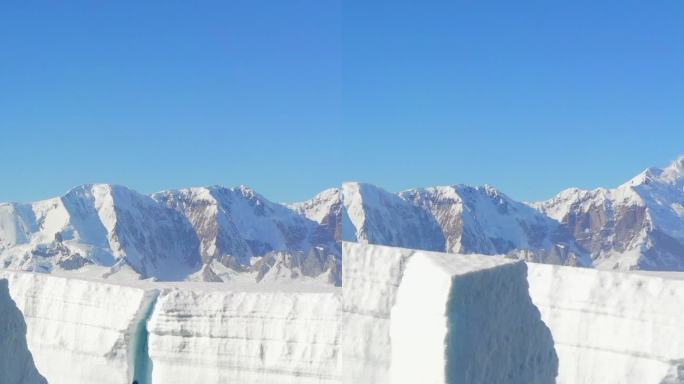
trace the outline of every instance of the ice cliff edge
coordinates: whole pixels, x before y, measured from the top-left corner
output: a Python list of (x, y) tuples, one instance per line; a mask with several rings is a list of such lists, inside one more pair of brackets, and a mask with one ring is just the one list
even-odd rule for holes
[(458, 255), (343, 242), (343, 309), (341, 322), (344, 333), (342, 344), (343, 383), (407, 384), (412, 383), (554, 383), (558, 368), (558, 361), (550, 331), (541, 320), (540, 314), (529, 298), (525, 264), (520, 261), (481, 255)]
[(46, 380), (42, 377), (35, 367), (32, 355), (28, 348), (26, 338), (27, 327), (22, 315), (11, 298), (9, 292), (8, 285), (8, 281), (4, 279), (0, 279), (0, 383), (7, 384), (47, 384)]

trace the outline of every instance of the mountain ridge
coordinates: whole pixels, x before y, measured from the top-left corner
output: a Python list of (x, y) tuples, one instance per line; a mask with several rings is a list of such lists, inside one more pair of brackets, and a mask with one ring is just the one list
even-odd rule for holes
[(350, 182), (323, 191), (307, 201), (289, 204), (274, 203), (245, 185), (230, 188), (217, 185), (166, 190), (147, 195), (117, 184), (86, 184), (72, 188), (61, 196), (29, 203), (0, 203), (0, 267), (44, 272), (79, 269), (93, 265), (110, 268), (109, 274), (115, 273), (125, 264), (142, 277), (166, 280), (185, 280), (227, 281), (246, 274), (252, 279), (311, 278), (340, 283), (341, 253), (339, 241), (343, 240), (455, 253), (476, 253), (505, 256), (536, 262), (624, 270), (684, 270), (684, 155), (664, 168), (649, 168), (617, 187), (588, 190), (569, 188), (546, 200), (537, 202), (518, 202), (490, 185), (472, 186), (462, 184), (410, 189), (393, 194), (369, 183)]
[[(216, 186), (164, 191), (147, 196), (123, 186), (104, 184), (84, 184), (70, 190), (62, 196), (30, 203), (0, 203), (0, 259), (4, 268), (49, 272), (53, 269), (77, 269), (90, 264), (115, 268), (122, 262), (128, 265), (143, 278), (155, 278), (163, 280), (181, 280), (201, 271), (208, 276), (213, 276), (215, 271), (206, 269), (215, 261), (239, 272), (251, 272), (263, 278), (274, 265), (254, 265), (252, 258), (279, 252), (296, 254), (295, 261), (302, 264), (289, 266), (306, 275), (320, 275), (330, 270), (339, 253), (333, 239), (319, 233), (318, 224), (277, 203), (272, 203), (254, 191), (244, 186), (229, 188)], [(282, 257), (275, 257), (275, 261), (284, 262)]]

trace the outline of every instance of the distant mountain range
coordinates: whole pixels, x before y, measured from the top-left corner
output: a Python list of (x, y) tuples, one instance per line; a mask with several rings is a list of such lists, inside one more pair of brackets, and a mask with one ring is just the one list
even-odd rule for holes
[(91, 265), (110, 267), (113, 274), (122, 268), (129, 268), (144, 278), (152, 277), (162, 280), (193, 280), (216, 281), (230, 279), (240, 273), (253, 275), (258, 280), (269, 278), (324, 277), (335, 283), (341, 251), (328, 224), (310, 219), (296, 210), (269, 201), (244, 185), (237, 188), (211, 187), (164, 191), (147, 196), (122, 186), (99, 184), (80, 186), (59, 197), (28, 204), (9, 203), (0, 205), (0, 262), (2, 267), (44, 272), (79, 269)]
[(342, 186), (345, 204), (353, 230), (346, 235), (349, 240), (413, 248), (461, 253), (504, 254), (513, 257), (537, 262), (623, 270), (684, 270), (684, 155), (665, 168), (649, 168), (624, 184), (612, 189), (601, 188), (593, 190), (567, 189), (548, 201), (528, 203), (514, 201), (491, 186), (473, 187), (461, 185), (415, 189), (393, 194), (368, 184), (349, 183)]
[(96, 266), (107, 268), (110, 274), (126, 268), (142, 277), (169, 280), (223, 281), (246, 276), (257, 281), (299, 278), (310, 278), (340, 284), (340, 240), (354, 241), (457, 253), (499, 254), (537, 262), (623, 270), (684, 270), (684, 156), (662, 169), (650, 168), (618, 188), (589, 190), (567, 189), (548, 201), (529, 203), (515, 201), (490, 186), (475, 187), (460, 185), (414, 189), (393, 194), (371, 184), (345, 183), (340, 188), (325, 190), (309, 201), (287, 205), (272, 202), (247, 187), (227, 188), (217, 186), (164, 191), (147, 196), (122, 186), (103, 184), (80, 186), (59, 197), (33, 203), (0, 203), (0, 267), (44, 272), (81, 269)]

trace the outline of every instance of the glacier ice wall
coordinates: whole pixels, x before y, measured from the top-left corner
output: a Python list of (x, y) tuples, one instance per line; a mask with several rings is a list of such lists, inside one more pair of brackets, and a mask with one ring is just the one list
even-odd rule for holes
[(495, 383), (553, 383), (557, 372), (558, 362), (550, 332), (540, 319), (540, 314), (529, 298), (525, 263), (479, 255), (456, 255), (368, 245), (345, 243), (343, 247), (343, 303), (342, 326), (345, 331), (342, 347), (343, 383)]
[(0, 271), (0, 276), (8, 279), (10, 293), (24, 317), (28, 328), (27, 337), (28, 346), (33, 355), (36, 366), (50, 384), (71, 384), (80, 383), (121, 384), (132, 382), (135, 351), (133, 339), (138, 325), (156, 296), (156, 291), (97, 282), (59, 277), (49, 275), (19, 272)]
[(455, 255), (418, 252), (408, 262), (397, 295), (397, 301), (391, 312), (391, 379), (393, 384), (412, 383), (506, 383), (511, 384), (554, 383), (558, 368), (558, 360), (550, 332), (541, 320), (539, 312), (529, 298), (525, 264), (504, 259), (473, 255)]
[[(476, 255), (456, 255), (361, 244), (343, 243), (343, 287), (297, 284), (222, 285), (197, 283), (119, 282), (126, 285), (33, 273), (0, 271), (9, 283), (9, 292), (26, 322), (26, 342), (39, 372), (52, 384), (109, 383), (130, 384), (134, 378), (141, 384), (158, 383), (332, 383), (552, 383), (557, 373), (558, 384), (680, 384), (684, 382), (684, 339), (681, 331), (684, 320), (684, 281), (648, 275), (530, 264), (499, 257)], [(23, 327), (0, 328), (0, 336), (19, 337)]]
[(7, 384), (47, 384), (46, 380), (42, 377), (35, 367), (32, 355), (29, 351), (26, 339), (27, 326), (21, 313), (10, 296), (8, 286), (8, 281), (4, 279), (0, 279), (0, 383)]
[(117, 285), (107, 282), (24, 272), (0, 271), (0, 277), (8, 278), (10, 292), (26, 320), (29, 350), (33, 353), (36, 366), (51, 384), (129, 384), (135, 380), (140, 384), (207, 383), (340, 383), (339, 347), (341, 335), (339, 324), (340, 290), (328, 285), (238, 285), (234, 287), (186, 283), (170, 284), (141, 281)]
[(339, 317), (339, 294), (334, 290), (330, 292), (280, 292), (276, 291), (238, 292), (227, 291), (201, 292), (184, 289), (168, 289), (161, 292), (154, 312), (148, 324), (150, 357), (153, 363), (152, 382), (168, 384), (204, 383), (208, 384), (231, 383), (251, 384), (264, 383), (276, 384), (285, 383), (339, 383), (340, 371), (338, 352), (340, 338)]
[(684, 280), (634, 273), (616, 272), (533, 264), (529, 264), (530, 296), (541, 312), (542, 318), (552, 331), (560, 361), (558, 384), (587, 384), (591, 383), (614, 384), (667, 384), (684, 383)]
[(401, 281), (406, 263), (413, 252), (407, 250), (401, 251), (388, 251), (396, 248), (372, 246), (350, 243), (342, 243), (343, 255), (342, 277), (343, 303), (341, 318), (341, 325), (345, 332), (342, 340), (341, 349), (343, 384), (362, 383), (376, 383), (380, 384), (389, 382), (390, 353), (390, 313), (395, 301), (397, 290)]

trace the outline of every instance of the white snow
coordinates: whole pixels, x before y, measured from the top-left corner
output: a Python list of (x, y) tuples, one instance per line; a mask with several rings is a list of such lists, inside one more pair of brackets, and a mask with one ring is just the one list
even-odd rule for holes
[(666, 273), (656, 277), (652, 274), (619, 272), (543, 265), (529, 263), (530, 297), (542, 313), (542, 318), (551, 330), (560, 362), (558, 384), (671, 384), (684, 382), (684, 280)]
[(343, 201), (349, 218), (347, 232), (343, 232), (342, 240), (431, 250), (444, 250), (444, 238), (439, 224), (429, 213), (398, 195), (390, 193), (373, 185), (355, 182), (350, 182), (342, 184), (342, 191)]
[[(245, 186), (236, 188), (210, 187), (165, 191), (148, 197), (122, 186), (103, 184), (90, 184), (73, 188), (61, 197), (25, 204), (9, 203), (0, 205), (0, 268), (48, 273), (87, 268), (91, 264), (107, 267), (118, 267), (122, 262), (128, 265), (142, 278), (153, 278), (168, 281), (202, 278), (203, 267), (216, 261), (237, 271), (251, 273), (250, 258), (267, 256), (272, 252), (286, 252), (302, 260), (299, 273), (308, 276), (330, 274), (341, 251), (335, 246), (335, 214), (320, 223), (307, 218), (305, 213), (271, 202)], [(342, 204), (331, 189), (312, 208), (321, 214), (327, 209), (340, 208)], [(261, 276), (269, 269), (264, 265)]]
[(309, 219), (321, 224), (330, 212), (332, 208), (331, 207), (337, 204), (340, 204), (342, 199), (341, 194), (341, 190), (336, 188), (331, 188), (322, 191), (313, 198), (309, 200), (288, 205), (289, 208), (295, 210)]
[(600, 269), (611, 269), (628, 270), (637, 269), (660, 270), (684, 270), (682, 251), (684, 247), (684, 176), (684, 155), (665, 168), (649, 168), (625, 183), (613, 189), (600, 188), (592, 190), (568, 189), (549, 200), (531, 204), (537, 209), (555, 220), (562, 222), (572, 230), (585, 227), (584, 233), (579, 240), (590, 244), (594, 266)]

